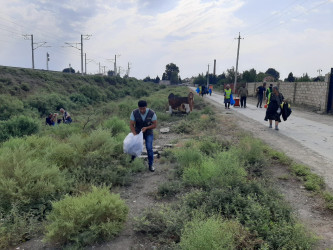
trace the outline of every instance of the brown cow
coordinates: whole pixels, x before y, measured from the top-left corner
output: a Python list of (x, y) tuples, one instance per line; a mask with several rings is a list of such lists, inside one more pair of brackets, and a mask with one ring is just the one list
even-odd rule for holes
[(190, 92), (187, 97), (182, 97), (176, 96), (172, 93), (168, 96), (169, 106), (171, 106), (172, 109), (178, 109), (179, 107), (182, 109), (184, 109), (185, 104), (189, 104), (190, 110), (191, 111), (193, 110), (194, 104), (194, 96), (193, 92)]

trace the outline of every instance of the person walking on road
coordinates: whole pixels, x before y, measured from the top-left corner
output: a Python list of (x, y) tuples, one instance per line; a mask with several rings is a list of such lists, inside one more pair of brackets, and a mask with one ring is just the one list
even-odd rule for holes
[[(143, 137), (145, 141), (148, 157), (148, 159), (149, 171), (154, 172), (155, 170), (153, 166), (154, 159), (153, 146), (154, 135), (153, 134), (153, 129), (155, 129), (157, 125), (157, 117), (155, 113), (152, 109), (147, 108), (147, 102), (144, 100), (140, 100), (138, 103), (138, 108), (132, 111), (130, 118), (130, 126), (131, 132), (135, 135), (139, 134), (142, 130), (143, 134)], [(133, 161), (134, 157), (132, 157)]]
[(257, 87), (257, 94), (258, 98), (257, 109), (259, 106), (259, 104), (261, 109), (262, 107), (262, 103), (264, 95), (266, 91), (266, 83), (264, 82), (262, 86)]
[(240, 98), (241, 109), (242, 107), (246, 108), (246, 101), (248, 94), (248, 89), (247, 89), (245, 84), (241, 86), (238, 91), (238, 95)]
[(272, 122), (274, 119), (275, 123), (275, 130), (279, 130), (278, 125), (280, 121), (281, 123), (280, 115), (281, 117), (281, 105), (284, 99), (283, 95), (279, 92), (279, 90), (277, 86), (274, 86), (273, 88), (273, 92), (269, 94), (268, 101), (268, 106), (266, 112), (265, 121), (269, 120), (269, 128), (272, 128)]
[(272, 82), (269, 86), (269, 88), (267, 88), (266, 93), (266, 105), (267, 103), (268, 97), (271, 92), (272, 94), (273, 89), (272, 91), (273, 86)]
[(227, 84), (226, 87), (226, 89), (224, 89), (224, 97), (225, 109), (228, 109), (226, 108), (230, 109), (230, 100), (232, 92), (232, 91), (229, 84)]

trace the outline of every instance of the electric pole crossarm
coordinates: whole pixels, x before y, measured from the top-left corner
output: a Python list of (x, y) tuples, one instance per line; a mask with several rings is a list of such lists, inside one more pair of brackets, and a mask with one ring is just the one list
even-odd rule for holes
[(81, 50), (81, 49), (76, 46), (80, 45), (80, 43), (69, 43), (65, 42), (66, 45), (69, 45), (67, 46), (63, 46), (66, 47), (72, 47), (76, 49)]

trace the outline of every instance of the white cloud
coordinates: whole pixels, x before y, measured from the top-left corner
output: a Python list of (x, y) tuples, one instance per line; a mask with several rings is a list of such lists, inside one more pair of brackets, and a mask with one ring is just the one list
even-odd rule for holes
[[(33, 1), (21, 0), (6, 1), (0, 0), (2, 11), (0, 19), (9, 19), (15, 22), (4, 21), (0, 25), (0, 43), (6, 51), (1, 50), (0, 65), (29, 66), (31, 63), (29, 45), (19, 34), (23, 33), (34, 34), (36, 41), (48, 41), (53, 47), (48, 49), (53, 69), (61, 70), (70, 63), (77, 70), (81, 68), (80, 51), (70, 48), (60, 48), (66, 42), (80, 42), (80, 34), (92, 34), (91, 40), (84, 40), (84, 51), (88, 57), (112, 69), (114, 64), (105, 60), (113, 58), (115, 54), (122, 54), (118, 59), (119, 65), (126, 69), (128, 61), (132, 63), (132, 75), (142, 78), (148, 75), (154, 77), (163, 73), (166, 64), (173, 62), (179, 66), (182, 77), (192, 76), (207, 70), (207, 65), (217, 59), (218, 74), (235, 65), (237, 42), (234, 38), (245, 28), (252, 30), (241, 43), (239, 71), (253, 68), (264, 71), (269, 67), (276, 67), (283, 77), (291, 71), (296, 75), (307, 71), (312, 67), (329, 68), (329, 58), (333, 57), (331, 47), (333, 34), (330, 26), (323, 27), (323, 16), (328, 20), (332, 13), (331, 5), (318, 6), (319, 2), (306, 5), (293, 5), (292, 12), (282, 4), (273, 9), (269, 5), (255, 0), (246, 5), (244, 0), (219, 0), (215, 1), (205, 0), (174, 0), (157, 4), (151, 0), (128, 0), (62, 1), (52, 2), (44, 0)], [(45, 58), (46, 49), (42, 48), (36, 50), (36, 66), (45, 69)], [(98, 66), (93, 63), (88, 63), (88, 72), (94, 73), (98, 72)], [(261, 15), (255, 16), (252, 11), (264, 8), (262, 13), (271, 13), (269, 17)], [(306, 11), (317, 5), (318, 13)], [(248, 12), (243, 8), (251, 8)], [(10, 29), (12, 34), (5, 30)]]

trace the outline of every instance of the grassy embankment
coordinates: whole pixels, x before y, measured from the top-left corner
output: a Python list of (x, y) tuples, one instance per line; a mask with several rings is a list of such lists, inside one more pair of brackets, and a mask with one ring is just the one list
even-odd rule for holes
[[(312, 248), (314, 239), (294, 217), (290, 208), (272, 188), (263, 174), (270, 158), (275, 159), (277, 153), (267, 149), (262, 143), (249, 137), (241, 140), (239, 135), (232, 139), (224, 134), (220, 125), (225, 122), (224, 117), (217, 117), (209, 107), (194, 111), (187, 117), (170, 117), (165, 114), (167, 97), (170, 89), (131, 79), (112, 78), (97, 76), (81, 76), (13, 69), (5, 69), (0, 78), (1, 100), (6, 106), (2, 109), (1, 124), (2, 128), (0, 154), (0, 207), (1, 211), (0, 232), (0, 248), (27, 240), (38, 234), (44, 234), (47, 242), (79, 247), (115, 237), (120, 231), (126, 219), (128, 209), (118, 195), (107, 192), (113, 185), (129, 185), (135, 173), (146, 168), (140, 159), (129, 165), (129, 157), (122, 153), (122, 142), (128, 131), (128, 117), (131, 110), (135, 108), (138, 98), (144, 97), (157, 113), (160, 122), (175, 121), (172, 131), (188, 134), (191, 139), (186, 142), (179, 142), (177, 149), (165, 151), (162, 161), (175, 169), (168, 182), (160, 185), (157, 197), (162, 200), (175, 195), (175, 201), (149, 211), (137, 220), (136, 230), (147, 235), (163, 246), (185, 249), (258, 248)], [(74, 124), (51, 127), (43, 126), (46, 113), (57, 111), (61, 107), (66, 108), (73, 116)], [(171, 92), (184, 94), (188, 90), (178, 87)]]
[[(0, 111), (0, 218), (0, 249), (26, 241), (37, 235), (45, 234), (45, 241), (65, 245), (81, 246), (112, 238), (120, 232), (127, 217), (128, 208), (119, 196), (108, 192), (111, 186), (130, 185), (133, 174), (145, 169), (143, 161), (138, 158), (130, 165), (129, 157), (122, 152), (122, 143), (129, 130), (129, 116), (131, 111), (136, 108), (138, 99), (145, 98), (156, 111), (160, 121), (171, 119), (165, 113), (169, 90), (162, 86), (142, 82), (135, 79), (126, 79), (96, 76), (83, 76), (2, 67), (0, 73), (1, 104)], [(62, 107), (69, 111), (74, 121), (71, 125), (62, 124), (52, 127), (44, 125), (46, 115), (50, 112), (57, 112)]]

